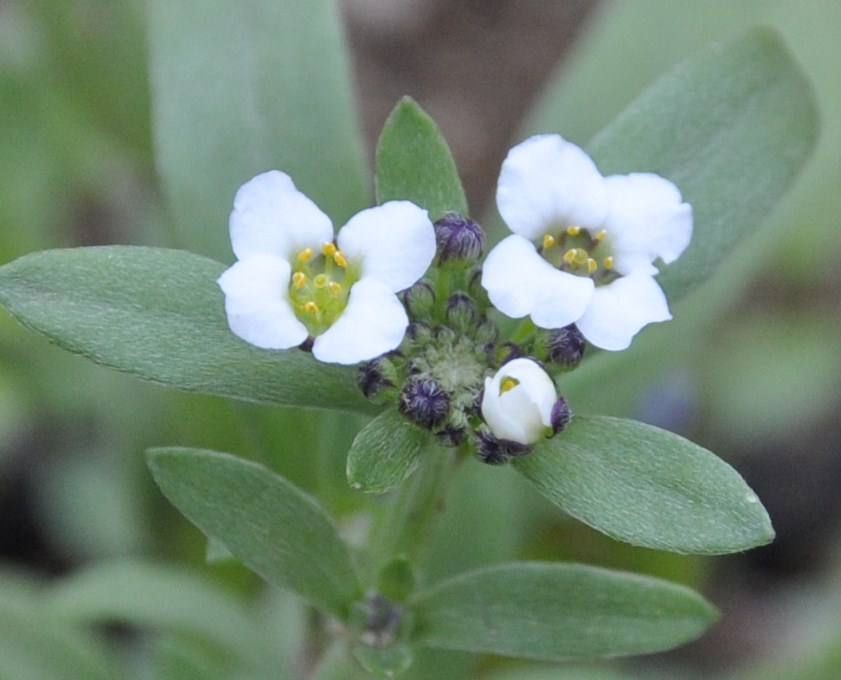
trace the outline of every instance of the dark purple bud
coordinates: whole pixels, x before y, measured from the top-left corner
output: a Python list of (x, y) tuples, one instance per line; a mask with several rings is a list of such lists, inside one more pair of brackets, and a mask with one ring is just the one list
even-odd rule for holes
[(400, 294), (400, 297), (407, 309), (410, 315), (415, 318), (424, 318), (429, 317), (433, 309), (435, 302), (435, 294), (432, 285), (428, 282), (424, 280), (420, 280)]
[(448, 325), (453, 328), (465, 333), (475, 328), (477, 313), (476, 307), (472, 299), (466, 294), (462, 292), (456, 292), (447, 299), (445, 310), (445, 318)]
[(411, 377), (401, 392), (398, 407), (401, 413), (421, 427), (432, 430), (443, 423), (449, 414), (450, 404), (450, 399), (449, 395), (436, 380), (429, 378)]
[(381, 357), (361, 364), (359, 368), (358, 381), (361, 390), (367, 399), (375, 400), (386, 390), (390, 388), (395, 388), (395, 382), (397, 374), (394, 366), (388, 358)]
[(483, 428), (477, 432), (477, 456), (483, 462), (490, 465), (499, 465), (507, 463), (512, 458), (521, 457), (531, 452), (533, 447), (522, 443), (497, 438), (489, 429)]
[(437, 246), (437, 259), (439, 266), (458, 265), (464, 266), (476, 262), (483, 255), (485, 236), (483, 229), (475, 222), (454, 212), (448, 212), (434, 223)]
[(555, 433), (563, 431), (569, 423), (572, 417), (571, 411), (566, 399), (564, 397), (560, 397), (553, 406), (551, 413), (551, 425)]
[(538, 338), (538, 344), (543, 345), (546, 360), (552, 363), (558, 364), (569, 369), (575, 368), (581, 361), (586, 347), (586, 341), (576, 325), (572, 324), (565, 327), (541, 332)]
[(437, 440), (444, 446), (451, 447), (457, 447), (464, 441), (466, 434), (465, 428), (455, 426), (448, 424), (436, 433)]

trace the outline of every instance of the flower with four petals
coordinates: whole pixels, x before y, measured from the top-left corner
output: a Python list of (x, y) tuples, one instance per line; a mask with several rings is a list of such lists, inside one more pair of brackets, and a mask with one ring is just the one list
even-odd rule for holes
[(501, 215), (512, 232), (489, 253), (483, 268), (482, 283), (495, 307), (511, 318), (530, 316), (536, 326), (553, 330), (574, 323), (591, 344), (609, 350), (627, 349), (636, 333), (646, 324), (671, 319), (666, 297), (654, 277), (659, 271), (653, 264), (658, 258), (667, 264), (677, 259), (689, 243), (692, 233), (692, 210), (673, 183), (657, 175), (645, 172), (603, 177), (591, 159), (579, 147), (554, 134), (534, 136), (511, 149), (501, 168), (496, 200)]
[(330, 218), (296, 187), (289, 176), (276, 170), (257, 175), (238, 190), (230, 220), (230, 236), (237, 261), (217, 279), (225, 297), (225, 306), (229, 327), (237, 336), (258, 347), (269, 349), (289, 349), (312, 339), (312, 353), (318, 361), (352, 364), (381, 355), (400, 346), (408, 325), (408, 316), (396, 293), (411, 286), (426, 272), (436, 253), (436, 238), (428, 213), (409, 201), (392, 201), (356, 213), (336, 235)]

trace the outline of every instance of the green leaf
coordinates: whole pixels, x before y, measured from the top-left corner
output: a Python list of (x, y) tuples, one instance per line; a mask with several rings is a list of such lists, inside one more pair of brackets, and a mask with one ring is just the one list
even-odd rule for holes
[(711, 275), (739, 241), (759, 227), (798, 174), (813, 149), (817, 133), (817, 118), (813, 90), (774, 33), (767, 30), (753, 30), (729, 41), (715, 45), (683, 63), (652, 86), (590, 142), (589, 149), (603, 174), (653, 171), (675, 182), (694, 210), (695, 224), (692, 242), (680, 259), (665, 269), (659, 280), (671, 301), (678, 299)]
[(480, 569), (450, 579), (417, 596), (414, 609), (417, 619), (416, 642), (432, 647), (546, 660), (566, 660), (649, 653), (671, 648), (697, 638), (716, 618), (716, 610), (698, 594), (684, 587), (657, 579), (574, 564), (515, 563)]
[(225, 267), (211, 260), (183, 251), (137, 247), (114, 246), (56, 250), (30, 254), (0, 268), (0, 302), (25, 325), (70, 351), (138, 377), (182, 389), (240, 399), (286, 405), (341, 408), (370, 413), (373, 409), (357, 388), (354, 369), (315, 361), (310, 355), (299, 350), (263, 351), (234, 336), (227, 327), (222, 294), (215, 281)]
[(207, 535), (222, 544), (246, 566), (274, 585), (291, 590), (310, 602), (343, 618), (347, 613), (348, 605), (360, 596), (359, 586), (347, 549), (330, 520), (314, 500), (284, 479), (261, 466), (229, 455), (205, 450), (172, 448), (149, 450), (147, 459), (154, 478), (165, 495), (184, 515)]
[(298, 188), (314, 200), (338, 225), (369, 202), (364, 159), (354, 108), (348, 61), (336, 3), (329, 0), (249, 0), (207, 0), (198, 4), (187, 0), (152, 0), (147, 7), (154, 138), (160, 175), (175, 216), (183, 246), (224, 261), (230, 256), (227, 222), (237, 188), (258, 173), (277, 167), (291, 175)]
[(403, 199), (411, 201), (428, 210), (432, 220), (438, 220), (445, 212), (452, 211), (468, 215), (468, 206), (456, 167), (447, 144), (433, 120), (410, 97), (404, 97), (396, 106), (386, 121), (378, 142), (376, 161), (376, 184), (377, 202), (381, 204), (387, 201)]
[(424, 448), (429, 438), (428, 433), (411, 423), (394, 408), (381, 414), (367, 424), (354, 439), (347, 458), (347, 476), (351, 487), (370, 493), (385, 492), (403, 481), (416, 469)]
[(515, 461), (514, 465), (543, 495), (571, 515), (613, 538), (639, 546), (691, 554), (720, 554), (745, 550), (772, 541), (774, 534), (768, 515), (756, 495), (733, 468), (707, 450), (677, 435), (643, 423), (618, 418), (575, 416), (565, 431), (538, 445), (533, 452)]
[(141, 626), (157, 632), (167, 631), (200, 637), (212, 643), (217, 652), (224, 652), (242, 661), (260, 654), (269, 654), (269, 640), (263, 638), (259, 625), (232, 596), (200, 578), (185, 571), (141, 562), (118, 562), (97, 565), (61, 581), (45, 595), (44, 607), (55, 620), (63, 620), (86, 625), (118, 621), (134, 626)]

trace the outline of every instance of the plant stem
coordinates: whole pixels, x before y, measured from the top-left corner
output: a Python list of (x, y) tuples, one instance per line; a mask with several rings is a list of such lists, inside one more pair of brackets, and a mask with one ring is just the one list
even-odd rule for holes
[(451, 480), (462, 457), (455, 450), (432, 447), (422, 455), (422, 461), (415, 473), (397, 490), (372, 531), (370, 548), (372, 580), (376, 581), (379, 570), (395, 557), (404, 556), (412, 565), (416, 562), (432, 535), (436, 518), (443, 512)]

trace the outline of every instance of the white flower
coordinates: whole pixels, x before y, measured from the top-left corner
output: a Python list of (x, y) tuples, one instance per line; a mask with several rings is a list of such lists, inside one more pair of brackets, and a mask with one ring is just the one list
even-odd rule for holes
[(659, 272), (653, 263), (658, 258), (667, 264), (677, 259), (689, 243), (692, 233), (692, 210), (673, 183), (651, 172), (603, 177), (584, 151), (557, 135), (537, 135), (512, 148), (503, 164), (497, 189), (497, 205), (501, 215), (513, 233), (491, 250), (483, 267), (482, 283), (492, 303), (503, 313), (514, 318), (528, 316), (541, 328), (560, 328), (574, 322), (588, 341), (602, 349), (619, 350), (627, 348), (635, 334), (646, 324), (671, 319), (665, 295), (653, 277)]
[(481, 406), (482, 417), (498, 439), (526, 445), (534, 444), (554, 431), (552, 420), (553, 409), (558, 399), (553, 381), (537, 363), (528, 358), (517, 358), (503, 365), (492, 378), (486, 378)]
[(217, 280), (225, 295), (225, 307), (229, 326), (236, 335), (259, 348), (286, 349), (299, 345), (313, 336), (312, 353), (319, 361), (350, 364), (369, 359), (396, 348), (402, 341), (409, 321), (396, 293), (414, 284), (428, 268), (436, 252), (435, 231), (426, 211), (407, 201), (393, 201), (356, 213), (335, 237), (331, 220), (307, 197), (297, 190), (289, 176), (276, 170), (258, 175), (238, 189), (230, 219), (231, 244), (238, 261)]

